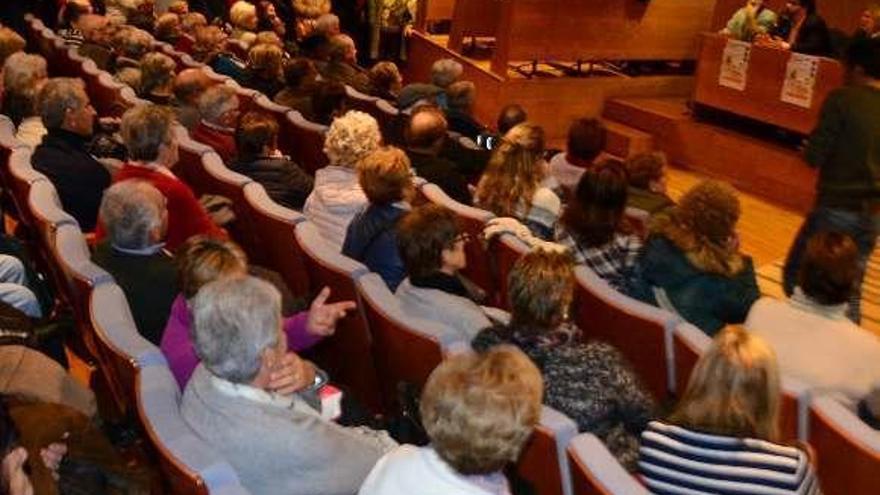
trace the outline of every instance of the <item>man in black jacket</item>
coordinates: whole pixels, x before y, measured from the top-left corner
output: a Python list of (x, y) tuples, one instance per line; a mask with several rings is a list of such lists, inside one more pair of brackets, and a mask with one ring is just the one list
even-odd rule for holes
[(830, 56), (833, 52), (829, 30), (825, 22), (817, 13), (815, 0), (787, 0), (780, 19), (777, 25), (770, 33), (772, 40), (771, 44), (793, 52), (819, 56)]
[(406, 153), (410, 160), (412, 167), (419, 176), (436, 185), (455, 201), (467, 205), (472, 204), (472, 199), (465, 176), (458, 171), (455, 163), (439, 155), (447, 139), (447, 122), (442, 112), (435, 106), (421, 106), (414, 110), (405, 132), (405, 138), (407, 146)]
[(96, 112), (91, 105), (80, 80), (65, 78), (55, 78), (47, 82), (40, 92), (38, 98), (38, 111), (48, 132), (33, 153), (32, 164), (36, 170), (46, 175), (57, 190), (64, 210), (75, 218), (84, 232), (94, 230), (102, 195), (111, 182), (111, 177), (106, 168), (87, 151), (88, 142), (93, 133), (93, 128)]

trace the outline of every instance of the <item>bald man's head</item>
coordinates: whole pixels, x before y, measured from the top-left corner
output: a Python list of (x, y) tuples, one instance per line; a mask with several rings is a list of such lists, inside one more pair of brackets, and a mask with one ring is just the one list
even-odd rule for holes
[(447, 134), (447, 122), (444, 115), (440, 109), (434, 106), (427, 105), (416, 108), (409, 121), (405, 134), (407, 144), (410, 149), (421, 150), (430, 150), (434, 152), (438, 152), (442, 146)]
[(203, 72), (199, 69), (193, 68), (189, 68), (183, 70), (176, 75), (174, 82), (174, 93), (177, 100), (181, 103), (195, 105), (200, 95), (212, 84), (212, 80)]

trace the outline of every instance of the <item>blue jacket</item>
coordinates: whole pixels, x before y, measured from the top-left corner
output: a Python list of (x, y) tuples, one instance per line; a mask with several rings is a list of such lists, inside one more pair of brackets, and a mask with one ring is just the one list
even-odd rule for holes
[(408, 211), (395, 205), (376, 205), (370, 204), (366, 209), (357, 214), (348, 227), (342, 250), (342, 254), (363, 263), (372, 271), (378, 273), (393, 292), (406, 276), (405, 268), (399, 254), (395, 227), (397, 221)]
[(760, 296), (753, 265), (751, 258), (745, 258), (745, 267), (738, 273), (730, 277), (703, 271), (689, 260), (684, 252), (666, 238), (655, 235), (648, 239), (636, 268), (637, 275), (628, 292), (633, 296), (654, 305), (658, 305), (653, 288), (662, 288), (678, 314), (687, 321), (713, 336), (727, 324), (743, 323), (752, 305)]

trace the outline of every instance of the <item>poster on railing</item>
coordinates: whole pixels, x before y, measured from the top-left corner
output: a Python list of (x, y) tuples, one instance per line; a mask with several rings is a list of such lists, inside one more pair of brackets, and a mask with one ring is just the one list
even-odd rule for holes
[(785, 78), (782, 89), (781, 97), (781, 101), (809, 109), (812, 107), (813, 99), (813, 95), (819, 64), (819, 58), (817, 57), (796, 53), (792, 53), (787, 65)]
[(719, 76), (719, 85), (740, 91), (744, 90), (746, 86), (751, 44), (743, 41), (728, 39), (724, 51)]

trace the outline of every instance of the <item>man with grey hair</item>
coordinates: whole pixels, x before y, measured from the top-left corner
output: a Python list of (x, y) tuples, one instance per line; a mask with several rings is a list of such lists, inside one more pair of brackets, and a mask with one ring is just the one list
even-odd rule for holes
[(189, 130), (193, 130), (197, 126), (201, 119), (201, 115), (199, 112), (198, 101), (201, 96), (213, 83), (209, 77), (200, 69), (196, 68), (188, 68), (179, 72), (174, 80), (173, 90), (176, 104), (175, 110), (177, 119), (181, 124)]
[(431, 83), (412, 83), (402, 88), (398, 98), (398, 107), (402, 109), (408, 108), (423, 100), (436, 104), (445, 110), (447, 108), (446, 89), (460, 78), (463, 72), (463, 66), (458, 62), (452, 59), (439, 59), (432, 65), (431, 74)]
[(447, 106), (446, 115), (450, 131), (455, 132), (476, 141), (478, 136), (487, 131), (486, 127), (479, 123), (473, 116), (473, 108), (476, 98), (476, 88), (473, 82), (469, 81), (458, 81), (448, 86), (446, 93), (447, 97)]
[(349, 495), (355, 493), (376, 461), (396, 445), (385, 433), (365, 428), (345, 428), (325, 419), (298, 395), (283, 395), (268, 390), (271, 376), (285, 361), (298, 358), (288, 351), (285, 335), (281, 330), (280, 295), (270, 284), (247, 276), (221, 278), (202, 287), (194, 298), (192, 309), (194, 346), (201, 362), (188, 383), (181, 402), (182, 417), (194, 431), (233, 465), (243, 484), (251, 493), (297, 495)]
[(212, 147), (224, 160), (229, 161), (237, 155), (237, 150), (235, 140), (235, 130), (237, 126), (239, 115), (239, 100), (234, 89), (225, 85), (214, 85), (203, 92), (197, 101), (201, 120), (192, 132), (191, 138)]
[(83, 231), (91, 231), (95, 228), (99, 205), (104, 191), (111, 182), (110, 172), (88, 152), (87, 144), (92, 135), (96, 113), (85, 92), (81, 80), (66, 78), (55, 78), (49, 80), (40, 91), (37, 98), (37, 112), (41, 117), (47, 131), (41, 143), (34, 151), (31, 161), (35, 169), (48, 177), (55, 187), (60, 197), (63, 209), (76, 219)]
[(100, 210), (100, 218), (107, 235), (106, 239), (98, 245), (92, 257), (93, 261), (111, 274), (124, 292), (139, 332), (144, 338), (159, 346), (164, 327), (177, 293), (176, 271), (173, 259), (164, 249), (164, 240), (167, 227), (167, 215), (166, 200), (162, 193), (147, 181), (137, 180), (124, 180), (113, 185), (105, 191)]
[(347, 85), (362, 93), (368, 94), (372, 90), (368, 75), (364, 69), (357, 65), (357, 51), (354, 41), (349, 35), (340, 34), (330, 38), (329, 62), (318, 69), (324, 79), (337, 81)]

